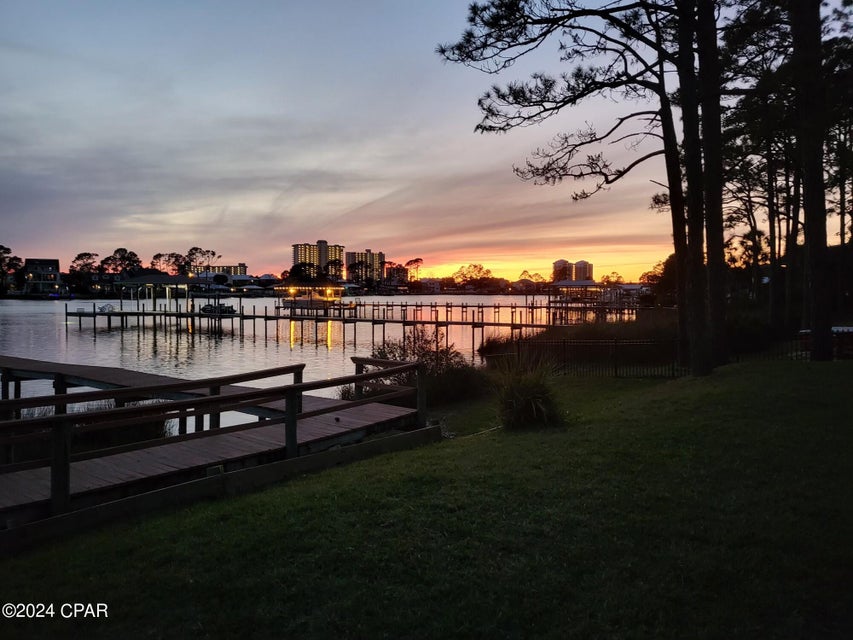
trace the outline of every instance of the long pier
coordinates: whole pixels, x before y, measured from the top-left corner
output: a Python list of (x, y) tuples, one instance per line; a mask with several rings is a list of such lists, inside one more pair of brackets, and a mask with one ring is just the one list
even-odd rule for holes
[(414, 303), (349, 301), (344, 299), (339, 301), (324, 301), (280, 300), (272, 306), (242, 305), (234, 313), (208, 314), (183, 308), (176, 300), (174, 307), (164, 304), (157, 308), (146, 309), (144, 303), (135, 309), (116, 308), (111, 304), (99, 306), (93, 303), (91, 309), (82, 306), (70, 311), (66, 304), (66, 318), (76, 318), (79, 328), (83, 328), (84, 320), (91, 320), (93, 328), (101, 318), (110, 329), (115, 325), (122, 329), (149, 325), (153, 328), (220, 331), (227, 327), (242, 335), (246, 324), (263, 323), (265, 336), (268, 332), (267, 325), (283, 321), (300, 322), (322, 323), (337, 322), (344, 326), (365, 324), (383, 329), (387, 325), (432, 327), (436, 330), (451, 327), (464, 327), (470, 329), (473, 350), (477, 329), (482, 343), (487, 329), (509, 330), (511, 336), (521, 336), (524, 332), (539, 331), (555, 326), (598, 321), (634, 319), (637, 306), (558, 301), (551, 299), (520, 304)]

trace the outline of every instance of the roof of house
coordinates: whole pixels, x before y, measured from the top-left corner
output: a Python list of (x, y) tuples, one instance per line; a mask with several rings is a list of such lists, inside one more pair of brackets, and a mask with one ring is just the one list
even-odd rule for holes
[(207, 283), (204, 280), (200, 282), (198, 278), (186, 276), (164, 274), (149, 274), (123, 280), (117, 283), (129, 285), (135, 284), (142, 285), (185, 285)]

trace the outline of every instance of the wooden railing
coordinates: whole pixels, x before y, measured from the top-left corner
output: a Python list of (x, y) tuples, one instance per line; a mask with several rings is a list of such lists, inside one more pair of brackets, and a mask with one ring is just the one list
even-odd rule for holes
[[(169, 384), (120, 388), (102, 391), (0, 401), (0, 410), (15, 411), (26, 408), (51, 406), (56, 412), (51, 416), (0, 421), (0, 447), (38, 439), (51, 441), (51, 458), (0, 466), (0, 473), (36, 466), (50, 466), (51, 488), (51, 513), (56, 514), (70, 510), (70, 466), (72, 461), (95, 457), (182, 440), (207, 437), (219, 433), (219, 415), (224, 412), (244, 410), (274, 401), (285, 400), (284, 415), (228, 427), (228, 431), (251, 429), (260, 425), (285, 424), (285, 457), (298, 457), (297, 420), (341, 409), (341, 405), (303, 412), (303, 393), (342, 386), (377, 383), (383, 379), (415, 373), (416, 387), (377, 385), (388, 389), (387, 393), (347, 402), (346, 407), (415, 396), (418, 426), (423, 426), (425, 413), (424, 392), (418, 364), (387, 361), (377, 370), (366, 373), (356, 357), (357, 374), (322, 381), (302, 382), (303, 364), (254, 373)], [(72, 454), (72, 434), (114, 429), (134, 425), (192, 418), (203, 421), (204, 415), (217, 416), (211, 423), (211, 429), (83, 453)], [(120, 406), (105, 410), (66, 412), (69, 404), (111, 399), (122, 402), (143, 398), (165, 398), (181, 392), (184, 398), (139, 406)], [(295, 383), (260, 389), (236, 390), (232, 387), (227, 394), (220, 393), (224, 385), (285, 374), (294, 374)], [(190, 390), (206, 389), (211, 394), (188, 397)]]
[[(302, 383), (305, 364), (296, 364), (252, 372), (177, 383), (173, 382), (151, 385), (117, 388), (70, 394), (66, 391), (72, 386), (86, 386), (86, 381), (79, 376), (71, 376), (61, 373), (51, 374), (56, 395), (0, 400), (0, 418), (6, 420), (14, 418), (20, 418), (22, 410), (28, 408), (53, 407), (55, 413), (65, 413), (69, 405), (111, 400), (115, 401), (117, 407), (126, 402), (138, 400), (142, 398), (165, 398), (170, 399), (193, 396), (189, 391), (205, 390), (211, 396), (219, 395), (222, 387), (239, 383), (293, 374), (293, 383)], [(4, 379), (11, 377), (26, 378), (43, 378), (45, 373), (23, 369), (5, 368), (1, 371)]]

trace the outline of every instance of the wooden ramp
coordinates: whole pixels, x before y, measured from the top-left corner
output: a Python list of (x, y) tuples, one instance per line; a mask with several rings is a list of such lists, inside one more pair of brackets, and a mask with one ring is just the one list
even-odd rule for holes
[[(89, 387), (99, 389), (114, 389), (130, 387), (146, 387), (156, 385), (168, 385), (187, 382), (186, 380), (164, 375), (135, 371), (123, 368), (67, 363), (55, 363), (12, 356), (0, 355), (0, 370), (9, 376), (25, 380), (52, 380), (61, 375), (64, 386), (70, 387)], [(307, 394), (303, 394), (303, 411), (311, 411), (347, 404), (344, 401)], [(264, 403), (246, 413), (271, 417), (285, 410), (284, 401)], [(163, 393), (157, 395), (166, 398), (205, 396), (209, 394), (209, 389), (202, 387), (183, 390), (179, 393)], [(233, 394), (255, 388), (231, 384), (221, 386), (219, 393), (223, 395)], [(8, 394), (8, 381), (3, 381), (4, 399)]]
[[(77, 503), (90, 504), (108, 495), (111, 499), (205, 476), (211, 472), (227, 471), (285, 458), (285, 433), (283, 424), (266, 425), (261, 423), (255, 427), (231, 432), (226, 428), (205, 437), (165, 443), (106, 456), (71, 462), (71, 499)], [(298, 421), (297, 435), (301, 452), (316, 451), (349, 441), (361, 440), (367, 434), (387, 428), (411, 424), (416, 410), (375, 403), (342, 409)], [(50, 469), (45, 467), (0, 474), (0, 512), (48, 501), (50, 497)]]
[[(296, 417), (296, 452), (286, 451), (286, 400), (274, 400), (239, 411), (261, 416), (262, 420), (237, 426), (212, 429), (75, 456), (65, 468), (70, 475), (70, 509), (79, 509), (163, 488), (220, 473), (243, 469), (357, 442), (374, 433), (397, 428), (418, 427), (419, 409), (367, 401), (353, 402), (304, 394), (300, 396), (302, 410)], [(6, 379), (53, 379), (62, 376), (64, 386), (83, 386), (132, 392), (157, 385), (174, 385), (180, 388), (173, 393), (157, 391), (159, 397), (210, 397), (210, 387), (188, 388), (195, 382), (113, 368), (46, 362), (0, 356), (0, 367)], [(28, 468), (19, 465), (0, 473), (0, 529), (43, 517), (51, 512), (51, 468), (47, 466)], [(217, 396), (233, 396), (255, 388), (235, 385), (217, 387)], [(292, 387), (334, 386), (357, 375), (319, 383), (296, 384)]]

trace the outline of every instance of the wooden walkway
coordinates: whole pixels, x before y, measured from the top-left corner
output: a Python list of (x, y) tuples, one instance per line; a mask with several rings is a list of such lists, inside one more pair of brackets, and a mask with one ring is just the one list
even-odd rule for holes
[[(283, 458), (286, 450), (284, 424), (267, 425), (260, 423), (258, 427), (231, 432), (226, 428), (213, 435), (202, 438), (182, 440), (71, 463), (71, 500), (89, 502), (97, 497), (89, 494), (106, 492), (112, 497), (158, 488), (169, 484), (205, 476), (210, 471), (228, 471)], [(412, 416), (414, 410), (375, 403), (336, 411), (299, 420), (297, 436), (300, 447), (314, 451), (345, 442), (361, 440), (366, 433), (398, 425)], [(50, 498), (50, 468), (40, 467), (0, 475), (0, 512), (40, 502), (46, 503)]]
[[(56, 363), (3, 355), (0, 355), (0, 371), (4, 371), (18, 379), (28, 380), (53, 380), (58, 376), (62, 377), (64, 386), (70, 387), (89, 387), (97, 389), (112, 389), (161, 385), (171, 385), (187, 382), (182, 379), (120, 368), (66, 363)], [(312, 411), (343, 405), (345, 401), (303, 394), (303, 411)], [(268, 402), (246, 410), (248, 414), (265, 417), (275, 417), (285, 411), (284, 400)], [(159, 397), (174, 399), (209, 395), (209, 389), (201, 386), (199, 388), (183, 390), (178, 393), (162, 393)], [(223, 385), (218, 392), (223, 395), (239, 393), (255, 388), (238, 385)], [(3, 401), (11, 396), (4, 380), (2, 392)]]
[[(190, 433), (165, 439), (159, 444), (129, 445), (96, 457), (97, 453), (76, 455), (70, 463), (70, 494), (72, 510), (219, 473), (259, 465), (293, 456), (287, 450), (284, 399), (264, 403), (254, 411), (243, 409), (239, 411), (263, 416), (259, 422)], [(369, 434), (398, 427), (406, 428), (417, 425), (417, 409), (371, 402), (357, 403), (302, 394), (302, 409), (296, 420), (296, 440), (299, 453), (310, 453), (361, 440)], [(184, 380), (115, 368), (44, 362), (0, 355), (0, 370), (4, 375), (4, 396), (8, 397), (7, 384), (10, 378), (48, 379), (60, 374), (66, 384), (115, 389), (179, 383), (186, 385)], [(4, 520), (29, 520), (34, 512), (43, 515), (51, 505), (51, 467), (42, 467), (0, 471), (0, 529)], [(254, 388), (235, 385), (223, 385), (218, 392), (224, 396), (250, 391)], [(208, 396), (208, 389), (200, 387), (194, 390), (181, 390), (180, 396)]]

